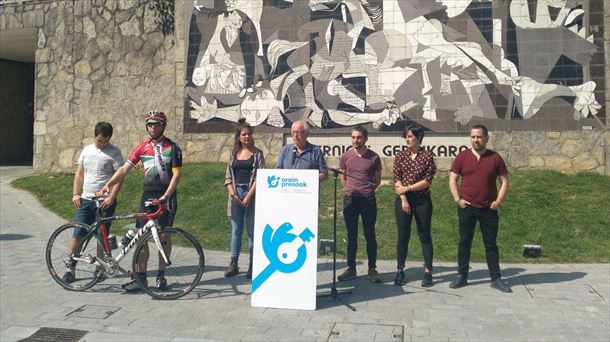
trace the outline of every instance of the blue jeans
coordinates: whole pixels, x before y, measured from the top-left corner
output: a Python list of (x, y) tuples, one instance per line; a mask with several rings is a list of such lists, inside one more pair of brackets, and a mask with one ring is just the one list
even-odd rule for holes
[[(95, 201), (90, 200), (81, 198), (80, 203), (81, 206), (75, 210), (74, 219), (75, 222), (82, 223), (87, 225), (91, 225), (95, 222), (97, 213), (97, 209)], [(114, 215), (115, 209), (117, 204), (116, 199), (113, 204), (109, 207), (103, 210), (104, 217), (108, 217)], [(75, 237), (84, 237), (87, 233), (86, 229), (80, 228), (75, 228), (73, 235)], [(106, 222), (106, 228), (109, 233), (110, 231), (111, 222)]]
[[(230, 218), (232, 227), (231, 246), (231, 257), (238, 257), (240, 253), (241, 248), (243, 231), (245, 226), (249, 238), (248, 243), (248, 248), (252, 253), (254, 222), (254, 203), (252, 200), (248, 208), (234, 203), (231, 206), (231, 218)], [(247, 195), (249, 188), (249, 184), (235, 184), (236, 195), (242, 200)]]

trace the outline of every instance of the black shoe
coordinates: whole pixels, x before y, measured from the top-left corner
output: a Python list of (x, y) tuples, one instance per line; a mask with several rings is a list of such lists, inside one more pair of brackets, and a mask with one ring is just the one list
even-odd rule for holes
[(394, 285), (398, 286), (402, 286), (406, 284), (406, 277), (404, 271), (397, 271), (394, 281)]
[(493, 288), (506, 293), (512, 293), (512, 289), (506, 284), (503, 282), (501, 278), (497, 278), (497, 279), (492, 281), (490, 285)]
[(430, 272), (425, 272), (424, 275), (424, 277), (421, 282), (421, 287), (429, 287), (433, 286), (432, 275)]
[(68, 284), (69, 284), (75, 281), (75, 277), (73, 273), (73, 272), (68, 271), (63, 275), (61, 279), (63, 283)]
[(458, 275), (454, 281), (450, 283), (449, 287), (453, 289), (461, 288), (462, 287), (467, 285), (467, 277), (461, 276), (463, 275), (459, 274)]
[[(125, 291), (129, 293), (133, 293), (137, 292), (142, 291), (142, 290), (139, 284), (134, 280), (131, 281), (131, 282), (121, 285), (121, 286)], [(144, 279), (143, 283), (146, 287), (147, 285), (147, 281), (145, 280)]]
[(163, 277), (158, 277), (156, 280), (156, 286), (159, 291), (166, 291), (167, 289), (167, 280)]

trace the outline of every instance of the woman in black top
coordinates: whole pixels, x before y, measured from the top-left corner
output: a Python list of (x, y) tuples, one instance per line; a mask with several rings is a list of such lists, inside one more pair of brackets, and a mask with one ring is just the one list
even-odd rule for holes
[(224, 185), (227, 189), (229, 197), (227, 214), (230, 218), (232, 228), (231, 245), (231, 260), (225, 272), (225, 277), (232, 277), (239, 273), (238, 262), (241, 246), (243, 231), (245, 226), (249, 239), (250, 262), (246, 277), (252, 279), (252, 246), (254, 226), (254, 198), (256, 183), (256, 170), (264, 167), (264, 159), (263, 152), (255, 147), (252, 135), (253, 129), (242, 117), (238, 123), (234, 138), (234, 146), (227, 167)]

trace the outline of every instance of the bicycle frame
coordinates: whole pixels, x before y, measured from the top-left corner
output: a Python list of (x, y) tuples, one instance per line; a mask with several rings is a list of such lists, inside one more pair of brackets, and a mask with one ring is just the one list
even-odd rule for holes
[[(88, 263), (103, 267), (107, 271), (107, 275), (111, 277), (115, 275), (116, 272), (114, 268), (124, 274), (129, 274), (130, 272), (118, 266), (120, 262), (132, 248), (136, 246), (141, 237), (151, 230), (155, 244), (159, 253), (167, 265), (171, 265), (171, 262), (164, 252), (159, 234), (161, 228), (158, 224), (156, 218), (162, 215), (167, 210), (156, 198), (149, 203), (158, 206), (158, 210), (153, 213), (137, 213), (107, 217), (103, 217), (103, 211), (101, 210), (100, 201), (96, 200), (98, 211), (98, 217), (92, 225), (88, 227), (92, 229), (83, 239), (76, 249), (78, 251), (84, 249), (94, 234), (98, 243), (102, 248), (103, 257), (93, 256), (89, 255), (85, 256), (76, 257), (73, 252), (72, 259), (76, 261)], [(147, 219), (146, 223), (143, 227), (139, 228), (136, 234), (127, 246), (124, 246), (119, 254), (116, 258), (112, 256), (108, 235), (105, 223), (116, 220), (133, 219)], [(102, 234), (97, 234), (98, 226)]]

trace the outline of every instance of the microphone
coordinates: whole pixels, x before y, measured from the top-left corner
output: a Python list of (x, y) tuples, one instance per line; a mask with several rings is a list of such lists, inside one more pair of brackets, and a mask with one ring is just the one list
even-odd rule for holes
[(298, 154), (296, 145), (295, 145), (292, 150), (293, 156), (292, 168), (294, 169), (296, 166), (296, 160), (301, 157)]

